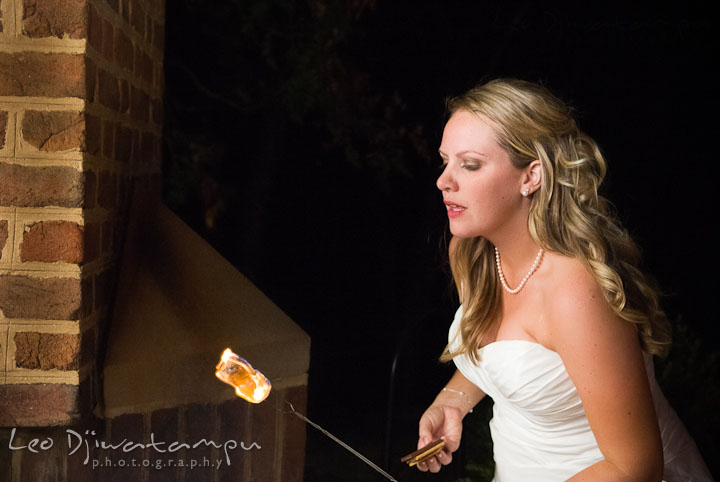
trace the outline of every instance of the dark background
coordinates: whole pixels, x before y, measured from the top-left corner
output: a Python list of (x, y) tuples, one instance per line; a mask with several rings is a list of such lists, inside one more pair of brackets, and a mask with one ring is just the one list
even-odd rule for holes
[[(623, 222), (643, 248), (646, 269), (657, 278), (666, 296), (663, 303), (675, 326), (676, 345), (669, 360), (658, 364), (658, 376), (667, 394), (697, 440), (709, 464), (718, 458), (718, 369), (720, 357), (716, 335), (718, 251), (717, 216), (717, 48), (709, 11), (680, 1), (666, 7), (557, 6), (530, 1), (504, 2), (329, 0), (186, 0), (167, 3), (165, 161), (165, 201), (292, 317), (312, 338), (308, 416), (381, 465), (389, 458), (391, 473), (401, 480), (454, 480), (467, 475), (482, 480), (482, 461), (489, 451), (483, 434), (470, 434), (487, 419), (487, 402), (467, 423), (473, 425), (454, 465), (441, 476), (420, 476), (397, 463), (399, 457), (414, 449), (418, 418), (453, 370), (437, 363), (456, 304), (445, 260), (447, 220), (435, 183), (440, 163), (436, 153), (442, 131), (445, 97), (462, 92), (478, 82), (505, 75), (543, 83), (575, 108), (579, 125), (597, 140), (611, 165), (603, 193), (613, 202)], [(305, 480), (384, 480), (367, 466), (309, 426)], [(389, 374), (397, 352), (396, 378), (390, 400)]]

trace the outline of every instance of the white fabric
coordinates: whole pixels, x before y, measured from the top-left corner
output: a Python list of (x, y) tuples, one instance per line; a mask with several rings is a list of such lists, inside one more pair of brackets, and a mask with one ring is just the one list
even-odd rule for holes
[[(476, 366), (468, 355), (455, 356), (454, 361), (459, 371), (494, 400), (493, 417), (490, 423), (496, 465), (495, 482), (533, 481), (538, 482), (564, 481), (603, 458), (590, 427), (580, 398), (558, 354), (535, 342), (520, 340), (500, 340), (480, 348), (480, 362)], [(655, 379), (651, 356), (647, 354), (645, 359), (664, 446), (665, 464), (664, 480), (668, 482), (690, 481), (696, 482), (713, 481), (698, 453), (694, 442), (663, 395)], [(460, 345), (458, 332), (462, 311), (460, 306), (449, 331), (449, 340), (452, 351)]]

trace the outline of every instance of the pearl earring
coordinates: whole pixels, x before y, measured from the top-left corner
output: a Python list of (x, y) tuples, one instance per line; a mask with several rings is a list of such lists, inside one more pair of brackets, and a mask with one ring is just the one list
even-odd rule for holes
[(523, 197), (527, 197), (529, 195), (529, 191), (528, 189), (524, 189), (521, 193)]

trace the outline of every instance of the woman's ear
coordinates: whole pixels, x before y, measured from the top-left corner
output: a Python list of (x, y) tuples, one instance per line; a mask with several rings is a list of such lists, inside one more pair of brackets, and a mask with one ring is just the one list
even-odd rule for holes
[(521, 194), (525, 197), (530, 195), (540, 188), (542, 181), (542, 163), (538, 160), (534, 160), (529, 165), (524, 168), (523, 182), (521, 186)]

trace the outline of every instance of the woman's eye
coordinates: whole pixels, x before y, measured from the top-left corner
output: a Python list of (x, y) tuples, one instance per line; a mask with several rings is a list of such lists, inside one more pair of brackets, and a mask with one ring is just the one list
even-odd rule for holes
[(462, 163), (461, 166), (464, 169), (471, 171), (475, 171), (479, 169), (480, 167), (480, 165), (473, 163)]

